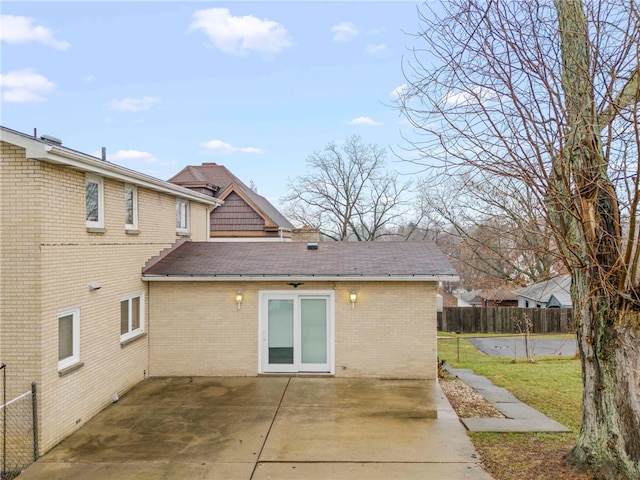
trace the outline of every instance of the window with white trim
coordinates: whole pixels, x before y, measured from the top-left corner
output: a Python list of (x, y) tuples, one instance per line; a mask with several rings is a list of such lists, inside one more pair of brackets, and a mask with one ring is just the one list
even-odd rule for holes
[(176, 228), (179, 233), (189, 233), (189, 202), (185, 200), (180, 199), (176, 199)]
[(58, 313), (58, 369), (62, 370), (80, 362), (80, 357), (79, 353), (80, 347), (80, 312), (79, 308), (69, 310)]
[(133, 185), (125, 184), (124, 190), (125, 210), (125, 228), (131, 230), (137, 230), (138, 226), (138, 207), (137, 188)]
[(120, 305), (120, 327), (121, 341), (125, 341), (138, 335), (144, 332), (144, 293), (137, 293), (122, 298)]
[(87, 174), (86, 177), (86, 226), (90, 228), (104, 228), (104, 183), (103, 178)]

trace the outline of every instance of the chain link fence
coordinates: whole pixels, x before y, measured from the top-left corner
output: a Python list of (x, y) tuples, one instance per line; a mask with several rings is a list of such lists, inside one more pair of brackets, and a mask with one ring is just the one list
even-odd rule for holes
[(6, 397), (6, 366), (2, 363), (0, 370), (2, 377), (2, 390), (0, 398), (0, 443), (0, 480), (11, 480), (16, 477), (27, 467), (37, 459), (37, 425), (35, 416), (36, 408), (36, 386), (34, 381), (31, 390), (8, 401)]

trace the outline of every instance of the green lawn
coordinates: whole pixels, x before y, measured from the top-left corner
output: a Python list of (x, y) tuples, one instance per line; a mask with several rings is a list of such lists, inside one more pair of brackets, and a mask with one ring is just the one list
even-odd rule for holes
[[(569, 428), (576, 434), (581, 425), (581, 405), (582, 385), (580, 360), (572, 357), (535, 357), (536, 363), (528, 363), (522, 358), (516, 362), (511, 358), (485, 355), (465, 338), (472, 335), (451, 335), (439, 332), (438, 349), (439, 358), (455, 368), (464, 368), (473, 370), (476, 374), (485, 376), (492, 380), (494, 384), (505, 388), (522, 401)], [(483, 334), (478, 336), (488, 337), (492, 335)]]

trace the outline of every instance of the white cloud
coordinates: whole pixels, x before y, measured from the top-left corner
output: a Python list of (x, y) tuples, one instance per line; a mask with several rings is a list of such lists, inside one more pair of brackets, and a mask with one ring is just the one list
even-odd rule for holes
[(54, 90), (56, 85), (45, 77), (35, 72), (34, 69), (29, 68), (11, 72), (5, 74), (0, 74), (0, 88), (2, 91), (2, 100), (9, 103), (25, 103), (46, 101), (46, 99), (43, 95), (50, 93)]
[(202, 146), (216, 153), (221, 154), (228, 154), (237, 152), (249, 154), (259, 154), (264, 153), (264, 149), (253, 147), (236, 147), (230, 144), (218, 139), (214, 139), (206, 142), (201, 143), (201, 147)]
[(336, 42), (348, 42), (355, 38), (359, 34), (359, 30), (357, 26), (350, 22), (342, 22), (335, 25), (330, 30), (334, 33), (332, 40)]
[(495, 91), (482, 87), (476, 87), (471, 91), (467, 91), (456, 93), (450, 93), (444, 96), (441, 100), (442, 103), (454, 106), (460, 106), (474, 104), (478, 104), (496, 97)]
[(121, 111), (138, 112), (145, 111), (150, 109), (156, 104), (161, 101), (156, 97), (145, 96), (141, 98), (133, 98), (127, 97), (120, 100), (114, 100), (109, 103), (109, 105), (112, 109)]
[[(147, 164), (154, 164), (159, 160), (149, 152), (134, 150), (119, 150), (114, 154), (107, 153), (107, 160), (116, 163), (130, 163), (139, 162)], [(94, 152), (93, 155), (97, 157), (101, 157), (101, 152)]]
[(368, 44), (366, 48), (366, 52), (369, 54), (374, 55), (382, 53), (386, 51), (388, 47), (384, 44), (378, 44), (376, 45), (372, 44)]
[(354, 119), (349, 122), (349, 125), (359, 125), (376, 126), (381, 125), (381, 123), (376, 121), (370, 117), (365, 116), (361, 116)]
[(40, 25), (33, 25), (33, 19), (28, 17), (9, 15), (0, 15), (0, 39), (10, 44), (16, 44), (32, 42), (39, 42), (59, 50), (66, 50), (70, 45), (68, 42), (55, 39), (51, 29)]
[(232, 16), (227, 8), (211, 8), (195, 12), (193, 21), (189, 28), (191, 30), (202, 30), (209, 38), (217, 48), (226, 53), (237, 55), (242, 55), (254, 51), (264, 54), (273, 55), (291, 46), (288, 32), (283, 25), (268, 19), (260, 19), (252, 15), (242, 16)]
[(408, 85), (406, 84), (402, 84), (390, 92), (390, 96), (397, 100), (400, 100), (406, 93), (408, 89)]

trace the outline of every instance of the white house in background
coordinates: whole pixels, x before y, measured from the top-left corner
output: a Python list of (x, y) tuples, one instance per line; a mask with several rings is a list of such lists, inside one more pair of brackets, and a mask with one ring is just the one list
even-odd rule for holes
[(570, 275), (562, 275), (546, 281), (537, 283), (529, 286), (514, 290), (513, 293), (517, 295), (518, 299), (518, 307), (523, 308), (550, 308), (554, 307), (571, 308), (571, 299), (570, 295), (571, 279)]
[(475, 290), (469, 291), (462, 289), (457, 289), (453, 291), (453, 295), (458, 299), (457, 306), (460, 307), (466, 307), (481, 306), (482, 302), (478, 295), (480, 292), (479, 290)]

